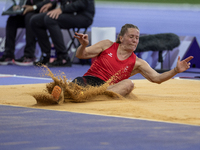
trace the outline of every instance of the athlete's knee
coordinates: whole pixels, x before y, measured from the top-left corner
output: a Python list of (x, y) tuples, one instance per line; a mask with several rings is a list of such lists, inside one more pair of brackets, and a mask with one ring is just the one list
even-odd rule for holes
[(130, 79), (126, 79), (125, 82), (127, 94), (129, 94), (134, 88), (134, 84)]
[(130, 83), (128, 83), (130, 92), (134, 89), (134, 84), (131, 80), (127, 81)]

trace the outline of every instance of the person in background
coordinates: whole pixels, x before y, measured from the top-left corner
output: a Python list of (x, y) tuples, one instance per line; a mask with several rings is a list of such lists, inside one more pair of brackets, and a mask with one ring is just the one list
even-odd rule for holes
[[(95, 12), (94, 0), (61, 0), (60, 3), (60, 7), (50, 11), (47, 13), (42, 13), (35, 15), (31, 18), (31, 25), (38, 40), (38, 42), (42, 51), (43, 55), (39, 61), (34, 63), (37, 65), (46, 64), (48, 67), (71, 66), (71, 62), (66, 46), (65, 46), (63, 37), (61, 29), (68, 29), (76, 27), (81, 27), (83, 28), (88, 27), (93, 23), (93, 19)], [(56, 53), (57, 58), (52, 62), (51, 63), (49, 62), (50, 58), (51, 45), (47, 31), (49, 31), (52, 42), (53, 42)]]
[[(0, 59), (0, 65), (7, 65), (14, 62), (16, 65), (27, 66), (33, 65), (33, 63), (35, 59), (36, 37), (35, 36), (30, 25), (30, 21), (31, 17), (38, 13), (47, 12), (47, 11), (55, 8), (57, 4), (53, 3), (49, 0), (27, 0), (26, 4), (22, 6), (24, 10), (22, 15), (19, 15), (9, 16), (7, 21), (6, 28), (6, 33), (5, 50), (2, 57)], [(15, 59), (14, 53), (15, 51), (15, 44), (17, 29), (20, 28), (25, 28), (26, 30), (26, 45), (25, 45), (23, 57), (19, 58), (20, 59)], [(52, 3), (50, 7), (47, 8), (49, 5), (49, 3)], [(16, 7), (18, 6), (13, 6)]]

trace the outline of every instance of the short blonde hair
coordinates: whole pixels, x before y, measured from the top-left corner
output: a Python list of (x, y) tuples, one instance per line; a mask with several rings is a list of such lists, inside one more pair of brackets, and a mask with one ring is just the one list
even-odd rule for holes
[(126, 25), (122, 26), (121, 30), (117, 37), (116, 43), (120, 43), (119, 44), (122, 42), (120, 40), (120, 36), (125, 36), (123, 35), (127, 32), (128, 28), (134, 28), (139, 30), (140, 29), (136, 26), (132, 24), (124, 24)]

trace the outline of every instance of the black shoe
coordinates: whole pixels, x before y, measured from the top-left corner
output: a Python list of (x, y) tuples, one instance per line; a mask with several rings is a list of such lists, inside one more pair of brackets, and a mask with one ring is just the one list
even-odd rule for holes
[(4, 54), (0, 59), (0, 65), (4, 65), (13, 64), (13, 58), (5, 56)]
[(35, 60), (35, 58), (29, 58), (24, 56), (19, 59), (15, 59), (15, 62), (13, 62), (17, 65), (22, 66), (32, 66)]
[(48, 63), (48, 67), (71, 67), (72, 65), (70, 58), (69, 57), (66, 59), (57, 59), (52, 62), (53, 63)]
[(42, 56), (39, 61), (35, 62), (34, 63), (35, 66), (39, 66), (46, 65), (49, 63), (50, 58), (48, 57), (46, 57)]

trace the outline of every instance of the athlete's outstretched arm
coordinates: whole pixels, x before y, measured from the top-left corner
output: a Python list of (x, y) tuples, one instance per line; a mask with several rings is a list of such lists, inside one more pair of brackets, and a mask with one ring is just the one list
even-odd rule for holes
[(191, 56), (181, 61), (180, 60), (180, 55), (178, 58), (177, 64), (175, 68), (169, 71), (167, 71), (161, 74), (156, 72), (155, 70), (151, 68), (147, 62), (139, 58), (138, 57), (136, 61), (137, 69), (135, 70), (139, 70), (138, 73), (141, 73), (144, 77), (150, 81), (155, 83), (159, 83), (159, 84), (165, 81), (170, 79), (178, 73), (180, 73), (185, 71), (190, 68), (190, 62), (189, 62), (192, 58), (193, 60), (193, 56)]

